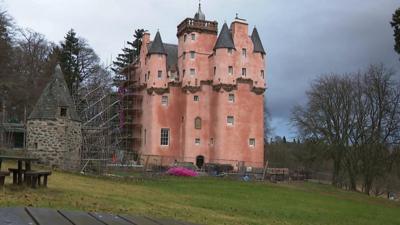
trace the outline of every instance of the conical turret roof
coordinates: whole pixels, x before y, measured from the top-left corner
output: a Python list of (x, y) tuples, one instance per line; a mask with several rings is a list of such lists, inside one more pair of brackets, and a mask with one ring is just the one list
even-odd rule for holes
[(205, 20), (205, 15), (201, 10), (201, 5), (199, 2), (198, 10), (195, 14), (194, 19), (199, 20)]
[(259, 36), (258, 32), (256, 28), (254, 28), (251, 36), (251, 39), (253, 43), (254, 48), (254, 52), (258, 52), (264, 54), (266, 54), (263, 46)]
[(167, 55), (167, 53), (164, 47), (159, 31), (158, 30), (153, 41), (148, 51), (148, 54), (163, 54)]
[(74, 103), (70, 94), (60, 66), (57, 65), (51, 81), (47, 84), (34, 108), (29, 117), (29, 119), (55, 119), (61, 117), (60, 113), (61, 107), (66, 108), (66, 113), (65, 117), (72, 120), (80, 121), (79, 117), (76, 111)]
[(214, 50), (220, 48), (229, 48), (234, 49), (235, 47), (232, 37), (231, 33), (226, 23), (224, 23), (215, 45), (214, 48)]

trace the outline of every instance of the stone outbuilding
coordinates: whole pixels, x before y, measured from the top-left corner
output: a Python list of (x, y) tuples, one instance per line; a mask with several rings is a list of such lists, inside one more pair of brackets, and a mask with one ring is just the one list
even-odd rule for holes
[(80, 162), (80, 151), (82, 143), (81, 123), (72, 98), (67, 87), (63, 74), (59, 65), (57, 65), (52, 79), (47, 85), (40, 97), (28, 119), (27, 124), (27, 147), (28, 151), (31, 155), (40, 159), (40, 163), (65, 170), (75, 170), (79, 168)]

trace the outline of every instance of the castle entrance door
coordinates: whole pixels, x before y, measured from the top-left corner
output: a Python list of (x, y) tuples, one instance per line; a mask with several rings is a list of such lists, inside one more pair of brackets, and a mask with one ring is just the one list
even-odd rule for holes
[(200, 169), (201, 169), (204, 163), (204, 156), (200, 155), (196, 157), (196, 166)]

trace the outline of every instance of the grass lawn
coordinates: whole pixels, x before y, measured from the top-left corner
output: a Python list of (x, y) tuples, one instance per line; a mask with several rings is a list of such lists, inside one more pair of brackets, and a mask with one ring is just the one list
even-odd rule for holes
[[(54, 172), (49, 181), (49, 189), (35, 189), (16, 187), (8, 184), (0, 191), (0, 207), (15, 206), (26, 206), (71, 209), (145, 215), (156, 217), (166, 217), (204, 224), (297, 224), (341, 224), (357, 225), (380, 224), (400, 224), (400, 203), (379, 198), (369, 197), (362, 194), (338, 190), (327, 185), (304, 183), (278, 184), (245, 182), (226, 180), (215, 178), (167, 178), (145, 181), (128, 181), (105, 178), (97, 178), (68, 173)], [(12, 179), (8, 178), (6, 182), (10, 183)]]

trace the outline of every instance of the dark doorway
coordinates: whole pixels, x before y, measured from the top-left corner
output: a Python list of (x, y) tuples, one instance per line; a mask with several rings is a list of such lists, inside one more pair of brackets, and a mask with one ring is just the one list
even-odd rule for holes
[(200, 155), (196, 157), (196, 165), (200, 170), (204, 164), (204, 156)]

